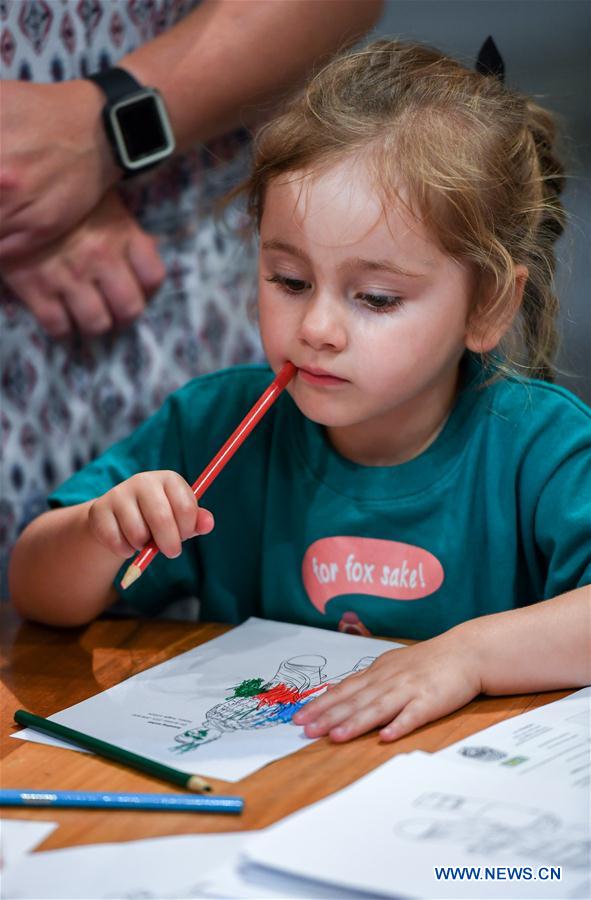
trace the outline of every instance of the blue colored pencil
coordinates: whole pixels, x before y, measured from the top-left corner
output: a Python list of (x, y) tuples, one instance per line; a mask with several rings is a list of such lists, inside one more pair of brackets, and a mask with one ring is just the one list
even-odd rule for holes
[(57, 791), (10, 789), (0, 789), (0, 806), (23, 807), (53, 807), (129, 809), (167, 811), (202, 812), (238, 814), (242, 812), (244, 805), (243, 797), (236, 796), (201, 796), (177, 794), (89, 792), (79, 791)]

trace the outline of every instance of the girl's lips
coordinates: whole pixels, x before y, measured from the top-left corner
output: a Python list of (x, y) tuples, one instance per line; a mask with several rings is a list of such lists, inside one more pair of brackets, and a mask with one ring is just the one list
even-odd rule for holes
[(346, 380), (341, 378), (317, 371), (307, 370), (303, 368), (298, 368), (298, 375), (307, 383), (314, 386), (336, 386), (346, 384)]

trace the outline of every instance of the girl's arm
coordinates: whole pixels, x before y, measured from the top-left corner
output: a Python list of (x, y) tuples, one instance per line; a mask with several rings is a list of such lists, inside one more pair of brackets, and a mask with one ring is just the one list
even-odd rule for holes
[(210, 532), (214, 525), (212, 513), (198, 506), (189, 484), (176, 472), (164, 470), (138, 473), (115, 486), (97, 499), (47, 512), (32, 522), (19, 537), (11, 559), (9, 578), (11, 600), (22, 616), (51, 625), (74, 626), (88, 623), (118, 598), (112, 582), (122, 563), (153, 538), (161, 552), (169, 558), (176, 558), (182, 551), (182, 542), (189, 537)]
[(22, 616), (45, 624), (75, 626), (88, 623), (118, 598), (112, 582), (124, 558), (108, 550), (96, 540), (89, 527), (89, 512), (94, 500), (77, 505), (56, 509), (42, 514), (27, 527), (18, 539), (10, 560), (9, 581), (11, 601)]
[(480, 693), (495, 695), (580, 687), (591, 683), (591, 586), (585, 586), (528, 607), (470, 620), (433, 639), (384, 653), (364, 672), (351, 676), (306, 706), (294, 716), (294, 724), (303, 725), (309, 738), (329, 735), (334, 741), (345, 741), (379, 726), (381, 740), (394, 741), (423, 725), (460, 708)]
[(587, 585), (548, 600), (525, 607), (468, 621), (459, 627), (466, 641), (476, 648), (479, 660), (481, 692), (491, 695), (532, 692), (576, 687), (591, 684), (591, 585)]

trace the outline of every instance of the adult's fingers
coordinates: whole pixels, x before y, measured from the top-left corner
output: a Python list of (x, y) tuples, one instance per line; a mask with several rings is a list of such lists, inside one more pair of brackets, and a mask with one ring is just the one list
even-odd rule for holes
[(93, 283), (86, 281), (77, 281), (68, 278), (60, 293), (66, 307), (76, 326), (82, 334), (89, 336), (97, 336), (105, 333), (113, 327), (113, 316), (104, 297)]
[(160, 286), (166, 275), (166, 269), (159, 253), (155, 239), (138, 228), (130, 238), (127, 249), (127, 257), (138, 281), (147, 297), (151, 296)]
[(72, 330), (71, 320), (60, 298), (44, 291), (35, 283), (35, 279), (27, 273), (13, 278), (8, 276), (5, 281), (23, 303), (37, 319), (49, 336), (56, 338), (62, 338), (68, 336)]
[(145, 307), (144, 291), (127, 262), (123, 259), (119, 259), (116, 264), (102, 266), (96, 276), (96, 286), (102, 295), (114, 321), (121, 325), (129, 323), (141, 315)]

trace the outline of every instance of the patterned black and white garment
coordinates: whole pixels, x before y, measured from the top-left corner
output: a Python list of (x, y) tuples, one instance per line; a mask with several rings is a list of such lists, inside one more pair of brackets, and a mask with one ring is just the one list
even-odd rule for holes
[[(262, 358), (254, 316), (256, 289), (256, 249), (239, 235), (242, 214), (232, 208), (221, 218), (215, 202), (247, 174), (250, 152), (249, 136), (241, 130), (228, 135), (175, 160), (124, 190), (124, 200), (145, 229), (159, 238), (159, 248), (167, 268), (167, 279), (140, 319), (125, 331), (98, 339), (56, 341), (46, 337), (33, 315), (0, 284), (0, 361), (2, 385), (2, 453), (0, 475), (0, 564), (3, 596), (8, 555), (17, 535), (27, 522), (45, 508), (45, 497), (56, 485), (134, 427), (158, 407), (165, 396), (193, 376), (232, 364)], [(3, 78), (43, 82), (62, 81), (108, 67), (131, 50), (173, 25), (197, 5), (198, 0), (0, 0), (0, 48)]]

